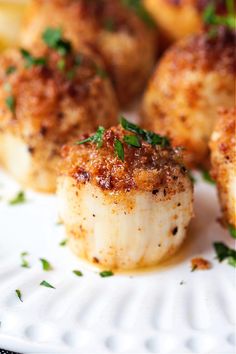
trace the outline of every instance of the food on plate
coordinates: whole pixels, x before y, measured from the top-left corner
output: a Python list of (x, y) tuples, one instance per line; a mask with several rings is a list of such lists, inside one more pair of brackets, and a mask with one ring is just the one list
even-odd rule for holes
[(207, 260), (201, 257), (196, 257), (192, 259), (191, 260), (191, 265), (192, 271), (199, 270), (207, 270), (211, 269), (212, 266), (210, 261)]
[(193, 213), (193, 186), (186, 169), (182, 164), (182, 151), (171, 147), (167, 138), (142, 129), (122, 118), (121, 125), (106, 130), (101, 127), (92, 135), (84, 135), (76, 143), (65, 145), (62, 151), (63, 158), (60, 167), (60, 175), (58, 179), (59, 214), (65, 226), (69, 245), (78, 256), (106, 269), (132, 269), (154, 265), (165, 259), (170, 258), (180, 246), (186, 235), (187, 228)]
[(219, 118), (217, 122), (210, 141), (212, 170), (212, 175), (216, 182), (224, 220), (225, 225), (236, 229), (236, 108), (232, 109), (222, 109), (219, 113)]
[(233, 107), (235, 103), (235, 75), (236, 71), (235, 58), (235, 41), (236, 37), (235, 33), (229, 29), (220, 27), (216, 29), (214, 35), (210, 35), (207, 31), (192, 35), (180, 41), (171, 47), (161, 59), (153, 76), (150, 81), (144, 97), (142, 110), (144, 118), (144, 124), (150, 129), (168, 136), (174, 146), (182, 145), (186, 148), (186, 157), (185, 162), (187, 166), (194, 167), (206, 165), (207, 167), (209, 154), (208, 144), (217, 116), (217, 111), (219, 106), (223, 106), (227, 108)]
[(86, 131), (92, 131), (102, 124), (107, 127), (117, 122), (117, 106), (116, 97), (108, 77), (104, 75), (103, 65), (99, 57), (89, 49), (84, 48), (80, 51), (74, 51), (70, 43), (59, 35), (59, 32), (49, 29), (44, 33), (45, 41), (51, 44), (52, 49), (46, 46), (43, 50), (35, 48), (31, 51), (12, 49), (5, 52), (0, 58), (0, 164), (8, 170), (22, 185), (44, 192), (51, 192), (55, 191), (56, 175), (56, 167), (60, 154), (61, 146), (74, 136)]
[(59, 27), (63, 29), (67, 38), (73, 42), (73, 44), (80, 47), (82, 43), (86, 42), (93, 46), (103, 57), (120, 101), (122, 105), (128, 104), (142, 91), (154, 64), (156, 48), (156, 40), (153, 29), (150, 27), (146, 17), (144, 21), (137, 15), (135, 9), (130, 1), (111, 0), (99, 0), (95, 1), (79, 0), (68, 0), (64, 1), (60, 0), (33, 0), (31, 5), (28, 11), (23, 32), (21, 38), (22, 45), (28, 48), (30, 48), (37, 44), (43, 30), (46, 26)]
[(157, 23), (163, 43), (165, 46), (188, 35), (199, 31), (203, 26), (203, 22), (213, 18), (214, 15), (221, 15), (227, 12), (226, 0), (213, 1), (209, 0), (156, 0), (143, 0), (145, 6)]

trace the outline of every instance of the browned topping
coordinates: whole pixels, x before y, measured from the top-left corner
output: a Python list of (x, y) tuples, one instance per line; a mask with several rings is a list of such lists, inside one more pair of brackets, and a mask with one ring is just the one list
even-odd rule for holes
[(206, 270), (211, 269), (212, 266), (210, 262), (207, 260), (203, 258), (199, 257), (195, 258), (194, 257), (191, 261), (191, 265), (192, 271), (199, 270)]
[(167, 57), (172, 58), (173, 56), (173, 72), (177, 68), (180, 70), (186, 67), (192, 70), (196, 70), (200, 68), (205, 71), (212, 70), (218, 70), (235, 74), (236, 70), (235, 52), (236, 36), (236, 32), (224, 27), (219, 27), (214, 37), (210, 37), (208, 31), (195, 34), (182, 40), (179, 44), (175, 46), (167, 52)]
[[(172, 193), (177, 190), (183, 190), (183, 176), (187, 175), (186, 169), (182, 169), (181, 163), (182, 159), (180, 152), (169, 147), (162, 147), (159, 145), (153, 146), (144, 141), (141, 141), (141, 147), (133, 147), (124, 142), (124, 137), (128, 132), (119, 126), (113, 127), (105, 131), (103, 138), (103, 142), (100, 148), (94, 143), (90, 142), (79, 145), (65, 145), (62, 151), (63, 160), (61, 168), (61, 174), (70, 176), (76, 179), (77, 183), (84, 183), (89, 182), (95, 184), (104, 190), (112, 190), (117, 191), (122, 190), (129, 191), (132, 189), (138, 189), (142, 191), (150, 191), (154, 195), (158, 194), (158, 189), (161, 185), (165, 187), (165, 195)], [(121, 160), (114, 151), (114, 144), (117, 139), (123, 144), (124, 152), (124, 161)], [(85, 134), (80, 140), (88, 138)], [(173, 181), (173, 175), (176, 177)]]

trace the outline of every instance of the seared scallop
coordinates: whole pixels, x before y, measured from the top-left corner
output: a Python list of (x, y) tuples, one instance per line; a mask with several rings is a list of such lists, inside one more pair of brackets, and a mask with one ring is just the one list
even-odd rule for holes
[(108, 78), (103, 76), (104, 70), (99, 58), (89, 50), (84, 49), (80, 52), (74, 52), (69, 43), (61, 38), (58, 42), (58, 46), (53, 49), (48, 48), (42, 51), (11, 50), (4, 53), (0, 59), (0, 162), (22, 185), (44, 192), (51, 192), (55, 191), (56, 175), (56, 167), (60, 154), (61, 146), (67, 142), (72, 136), (87, 131), (92, 131), (102, 124), (107, 127), (116, 122), (117, 114), (117, 104), (115, 94)]
[(58, 185), (59, 209), (60, 217), (64, 223), (70, 247), (79, 257), (106, 269), (132, 269), (154, 265), (165, 259), (170, 258), (180, 246), (186, 235), (187, 228), (193, 213), (192, 201), (193, 197), (192, 184), (182, 163), (181, 151), (170, 147), (166, 138), (150, 132), (142, 130), (136, 126), (128, 122), (123, 118), (121, 122), (122, 126), (113, 127), (107, 130), (100, 127), (94, 135), (85, 135), (75, 143), (64, 146), (62, 151), (63, 159), (61, 163)]
[(64, 1), (60, 0), (33, 0), (29, 9), (25, 25), (21, 39), (23, 46), (30, 48), (37, 43), (45, 27), (59, 27), (63, 29), (67, 38), (71, 40), (73, 44), (80, 47), (81, 42), (90, 43), (103, 57), (111, 77), (119, 99), (122, 105), (129, 104), (143, 89), (153, 67), (155, 58), (156, 45), (155, 38), (153, 31), (143, 20), (139, 18), (129, 5), (125, 5), (121, 0), (101, 0), (97, 1), (77, 0), (68, 0)]
[(220, 14), (225, 13), (226, 9), (226, 1), (224, 0), (215, 1), (207, 0), (147, 0), (143, 0), (145, 6), (150, 13), (156, 21), (161, 35), (163, 44), (165, 46), (188, 35), (192, 34), (199, 31), (203, 26), (203, 15), (205, 10), (209, 4), (215, 4), (215, 13)]
[(174, 146), (183, 145), (186, 149), (186, 165), (194, 167), (201, 165), (207, 165), (209, 158), (209, 153), (208, 144), (217, 116), (217, 110), (219, 106), (223, 106), (227, 108), (233, 107), (235, 103), (235, 74), (236, 70), (235, 61), (235, 33), (224, 28), (220, 28), (213, 36), (206, 32), (199, 33), (186, 38), (177, 43), (169, 49), (160, 61), (145, 94), (142, 108), (144, 119), (144, 124), (154, 131), (167, 135), (171, 140)]
[(212, 170), (212, 175), (216, 182), (225, 224), (236, 228), (236, 108), (230, 110), (224, 109), (220, 110), (219, 118), (217, 122), (210, 141)]

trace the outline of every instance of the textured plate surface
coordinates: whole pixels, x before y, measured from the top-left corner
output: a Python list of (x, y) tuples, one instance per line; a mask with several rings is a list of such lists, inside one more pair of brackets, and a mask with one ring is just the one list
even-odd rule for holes
[[(217, 264), (212, 246), (212, 241), (223, 240), (233, 247), (233, 242), (216, 220), (220, 213), (216, 196), (215, 187), (199, 180), (195, 189), (195, 218), (192, 223), (185, 245), (173, 261), (148, 272), (118, 275), (108, 278), (100, 278), (97, 270), (79, 262), (66, 247), (60, 247), (59, 243), (64, 237), (63, 226), (57, 226), (57, 217), (56, 198), (27, 192), (27, 203), (16, 206), (9, 206), (7, 200), (19, 190), (19, 186), (0, 173), (0, 322), (0, 347), (27, 353), (166, 353), (182, 354), (187, 353), (235, 353), (236, 345), (235, 321), (236, 317), (235, 286), (235, 270), (226, 264)], [(200, 255), (211, 261), (214, 267), (207, 271), (190, 272), (190, 261), (192, 257)], [(38, 258), (46, 258), (53, 264), (54, 270), (50, 272), (43, 272)], [(30, 269), (21, 268), (20, 253), (24, 251), (29, 252)], [(43, 279), (55, 286), (55, 290), (38, 286)], [(80, 269), (84, 272), (84, 277), (76, 277), (71, 271), (75, 269)], [(20, 289), (23, 297), (23, 303), (15, 296), (15, 289)]]

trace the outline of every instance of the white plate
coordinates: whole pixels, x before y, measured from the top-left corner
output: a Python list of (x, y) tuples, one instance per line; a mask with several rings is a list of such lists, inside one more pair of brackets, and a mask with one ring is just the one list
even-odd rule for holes
[[(6, 200), (18, 190), (18, 186), (1, 173), (0, 178), (0, 195), (4, 196), (0, 204), (0, 347), (27, 353), (137, 353), (213, 353), (228, 354), (235, 353), (236, 339), (235, 326), (236, 312), (235, 291), (235, 270), (226, 264), (219, 264), (214, 258), (213, 241), (223, 240), (232, 246), (233, 243), (226, 231), (222, 230), (216, 219), (220, 215), (214, 186), (198, 181), (196, 188), (195, 208), (196, 216), (191, 226), (186, 244), (176, 257), (173, 263), (142, 274), (128, 275), (116, 275), (110, 278), (101, 278), (95, 270), (77, 260), (66, 247), (60, 247), (59, 243), (64, 237), (63, 227), (57, 225), (57, 203), (55, 197), (39, 195), (27, 191), (28, 202), (18, 206), (8, 206)], [(213, 269), (206, 271), (190, 272), (190, 261), (192, 257), (200, 255), (213, 262)], [(54, 272), (43, 272), (39, 260), (40, 256), (47, 259), (54, 265)], [(20, 266), (20, 254), (23, 250), (29, 252), (30, 269), (25, 269)], [(46, 280), (55, 286), (55, 290), (38, 286), (42, 280)], [(77, 277), (72, 273), (72, 269), (80, 269), (84, 272), (84, 277)], [(23, 295), (23, 303), (15, 296), (15, 289), (20, 289)]]

